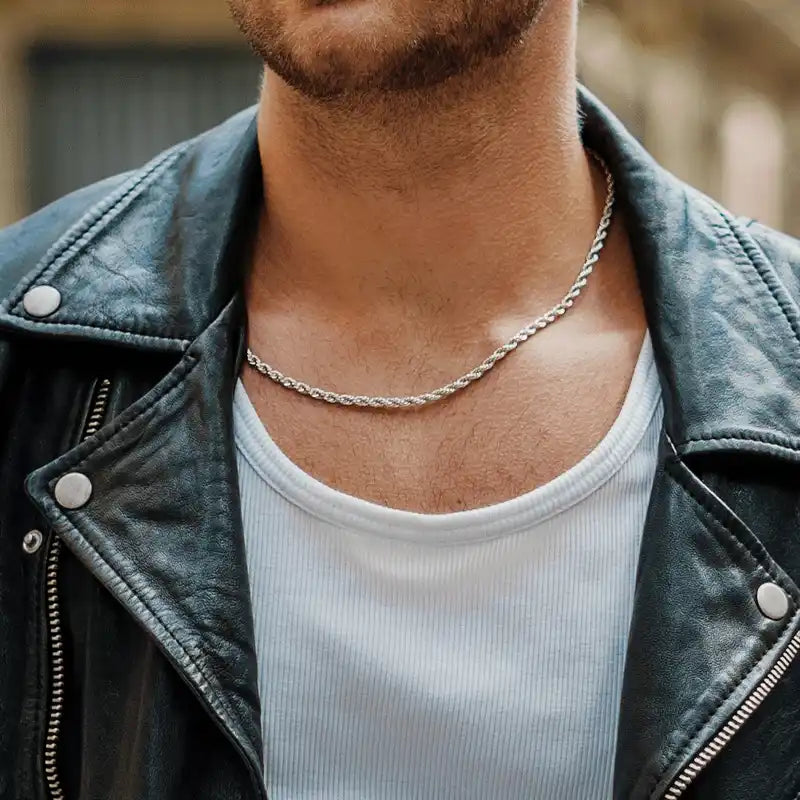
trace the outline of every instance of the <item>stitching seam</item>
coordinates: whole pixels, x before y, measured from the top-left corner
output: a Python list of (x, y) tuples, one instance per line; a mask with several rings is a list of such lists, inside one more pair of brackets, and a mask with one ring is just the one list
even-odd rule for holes
[(103, 225), (111, 221), (127, 199), (134, 199), (136, 193), (144, 190), (169, 166), (184, 152), (185, 147), (179, 146), (177, 150), (168, 151), (146, 167), (92, 208), (69, 230), (51, 246), (32, 273), (25, 277), (8, 302), (8, 309), (17, 308), (25, 291), (36, 281), (50, 276), (71, 257), (79, 252), (82, 247), (90, 241)]
[(759, 441), (768, 444), (773, 444), (790, 449), (793, 447), (788, 443), (791, 439), (787, 437), (766, 432), (762, 433), (746, 433), (738, 431), (726, 431), (723, 436), (712, 434), (705, 434), (685, 440), (682, 444), (688, 444), (709, 441), (746, 440)]
[[(769, 280), (763, 269), (770, 267), (770, 262), (752, 237), (744, 238), (744, 232), (735, 227), (730, 217), (717, 207), (719, 214), (734, 237), (779, 308), (784, 318), (791, 329), (796, 342), (800, 345), (800, 334), (797, 327), (796, 310), (786, 299), (779, 299), (777, 292), (777, 287), (773, 286), (774, 281)], [(772, 277), (777, 280), (773, 272)]]
[(680, 445), (681, 449), (688, 445), (696, 443), (713, 442), (721, 443), (738, 441), (739, 442), (752, 442), (765, 445), (771, 449), (784, 452), (788, 454), (796, 455), (800, 449), (789, 444), (785, 444), (775, 441), (771, 441), (767, 438), (756, 435), (752, 436), (746, 435), (737, 435), (721, 436), (707, 435), (699, 438), (688, 439)]
[(668, 770), (676, 763), (681, 760), (693, 749), (695, 745), (702, 737), (701, 730), (726, 702), (737, 688), (755, 672), (760, 668), (761, 664), (771, 656), (772, 652), (782, 648), (781, 640), (785, 635), (787, 629), (795, 625), (800, 618), (800, 614), (796, 611), (793, 617), (789, 619), (780, 632), (778, 640), (770, 647), (762, 651), (750, 670), (727, 692), (720, 698), (704, 717), (687, 736), (692, 736), (686, 745), (658, 774), (652, 781), (649, 795), (651, 800), (659, 800), (655, 795), (656, 786), (661, 781)]
[[(70, 326), (88, 330), (109, 330), (105, 325), (63, 319), (51, 322), (29, 320), (19, 309), (25, 292), (36, 282), (48, 280), (71, 258), (79, 254), (101, 230), (121, 212), (128, 202), (133, 200), (152, 184), (187, 151), (189, 143), (183, 143), (163, 154), (96, 205), (50, 248), (32, 273), (25, 277), (5, 304), (0, 307), (6, 307), (9, 312), (22, 317), (30, 324), (36, 327), (44, 325), (50, 327)], [(182, 345), (187, 345), (191, 337), (180, 333), (170, 336), (141, 333), (135, 329), (112, 329), (118, 332), (142, 336), (155, 340), (166, 340), (173, 341), (178, 337)]]
[[(749, 545), (744, 543), (719, 517), (707, 499), (698, 495), (695, 489), (688, 484), (682, 476), (671, 473), (671, 477), (678, 483), (710, 520), (712, 524), (705, 526), (723, 547), (727, 543), (720, 538), (720, 528), (733, 539), (735, 546), (745, 554), (749, 555), (755, 567), (763, 572), (768, 577), (779, 583), (785, 583), (775, 570), (771, 558), (765, 548), (761, 554), (753, 550)], [(766, 561), (766, 567), (762, 562)]]
[[(67, 517), (59, 513), (59, 517), (80, 537), (81, 541), (109, 572), (113, 578), (113, 583), (123, 595), (140, 607), (158, 626), (179, 651), (179, 661), (193, 677), (195, 673), (202, 680), (193, 682), (224, 721), (234, 730), (238, 727), (232, 718), (233, 714), (227, 702), (211, 680), (206, 675), (204, 671), (191, 655), (188, 650), (160, 617), (138, 593), (135, 589), (122, 578), (106, 559), (103, 554), (81, 535)], [(235, 734), (236, 741), (243, 753), (250, 752)]]
[(175, 336), (164, 335), (145, 333), (141, 333), (134, 329), (130, 329), (110, 328), (100, 324), (84, 323), (78, 323), (66, 321), (60, 322), (40, 322), (29, 319), (25, 316), (24, 321), (35, 329), (45, 326), (48, 329), (54, 329), (62, 328), (71, 329), (102, 330), (111, 333), (123, 336), (128, 335), (137, 337), (144, 340), (171, 342), (177, 343), (185, 349), (190, 344), (192, 340), (181, 335)]

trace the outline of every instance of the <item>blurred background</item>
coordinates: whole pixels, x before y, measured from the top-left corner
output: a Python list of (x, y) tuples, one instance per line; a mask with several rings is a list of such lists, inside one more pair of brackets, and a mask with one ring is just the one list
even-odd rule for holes
[[(67, 192), (98, 178), (140, 165), (162, 149), (207, 128), (257, 99), (260, 68), (229, 21), (225, 0), (0, 0), (0, 226), (8, 224)], [(586, 0), (580, 28), (580, 70), (582, 79), (617, 113), (665, 166), (738, 212), (800, 235), (800, 0)]]

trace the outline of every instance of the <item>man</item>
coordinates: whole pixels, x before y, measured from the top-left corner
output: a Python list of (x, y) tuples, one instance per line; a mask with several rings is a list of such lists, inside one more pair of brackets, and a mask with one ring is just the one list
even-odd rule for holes
[(0, 797), (62, 800), (442, 798), (793, 800), (800, 791), (800, 309), (800, 246), (787, 237), (737, 218), (659, 169), (600, 103), (575, 83), (576, 3), (569, 0), (232, 0), (233, 15), (267, 67), (260, 106), (159, 157), (147, 167), (75, 193), (0, 234), (0, 637)]

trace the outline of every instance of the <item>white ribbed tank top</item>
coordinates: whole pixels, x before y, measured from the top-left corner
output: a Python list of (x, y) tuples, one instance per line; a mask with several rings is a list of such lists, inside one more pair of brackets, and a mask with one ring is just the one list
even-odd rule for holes
[(639, 544), (656, 463), (662, 416), (659, 385), (649, 335), (645, 340), (621, 413), (601, 443), (581, 462), (546, 485), (513, 500), (480, 509), (441, 515), (426, 515), (382, 507), (335, 491), (304, 473), (278, 449), (259, 420), (240, 382), (234, 397), (234, 413), (244, 528), (254, 613), (268, 793), (271, 800), (606, 800), (610, 798), (618, 711)]

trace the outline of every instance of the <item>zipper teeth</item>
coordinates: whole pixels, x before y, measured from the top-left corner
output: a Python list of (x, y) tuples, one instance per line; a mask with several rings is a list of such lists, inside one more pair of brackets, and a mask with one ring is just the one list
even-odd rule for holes
[[(62, 542), (58, 537), (54, 535), (48, 554), (46, 568), (46, 597), (50, 662), (50, 709), (45, 739), (44, 754), (44, 773), (51, 800), (66, 800), (58, 771), (57, 756), (61, 722), (63, 714), (65, 687), (64, 648), (62, 634), (58, 582), (58, 571)], [(111, 388), (111, 380), (103, 379), (97, 387), (88, 418), (82, 432), (81, 441), (85, 440), (99, 430), (105, 415)]]
[(792, 638), (777, 661), (758, 685), (736, 710), (723, 727), (714, 737), (677, 776), (664, 795), (662, 800), (678, 800), (695, 780), (705, 767), (718, 755), (769, 695), (800, 652), (800, 630)]
[(57, 749), (63, 705), (64, 681), (63, 640), (62, 641), (58, 589), (58, 566), (62, 540), (54, 536), (48, 555), (46, 570), (46, 593), (50, 651), (50, 712), (47, 727), (44, 754), (44, 768), (46, 780), (52, 800), (65, 800), (57, 769)]
[(107, 379), (103, 379), (99, 384), (90, 413), (83, 432), (82, 441), (95, 434), (102, 425), (108, 402), (111, 386), (111, 381)]

